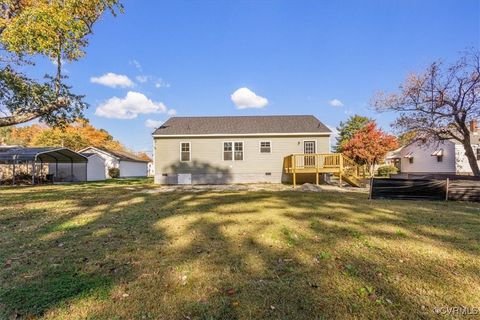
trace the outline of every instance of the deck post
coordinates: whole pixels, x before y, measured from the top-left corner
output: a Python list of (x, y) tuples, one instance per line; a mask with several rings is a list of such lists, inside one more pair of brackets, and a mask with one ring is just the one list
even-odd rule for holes
[(320, 160), (318, 155), (315, 155), (316, 171), (316, 185), (319, 185), (319, 160)]
[(294, 155), (292, 155), (292, 162), (293, 160), (292, 164), (293, 178), (293, 186), (295, 189), (296, 185), (296, 158), (295, 160), (296, 156)]

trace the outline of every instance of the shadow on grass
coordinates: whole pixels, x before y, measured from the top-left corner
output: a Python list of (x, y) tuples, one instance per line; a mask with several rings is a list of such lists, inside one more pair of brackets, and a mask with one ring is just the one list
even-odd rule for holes
[[(402, 317), (433, 317), (431, 310), (436, 304), (462, 305), (479, 302), (470, 289), (460, 290), (465, 282), (478, 280), (480, 211), (478, 205), (387, 201), (368, 202), (363, 194), (276, 192), (218, 192), (149, 194), (143, 191), (152, 187), (134, 180), (126, 183), (100, 183), (36, 188), (10, 189), (0, 196), (8, 204), (0, 209), (0, 262), (4, 267), (0, 271), (0, 318), (17, 314), (21, 317), (49, 315), (54, 318), (130, 318), (211, 319), (266, 318), (296, 319)], [(441, 285), (446, 278), (451, 286)], [(455, 276), (449, 268), (460, 274)]]
[(17, 317), (27, 316), (37, 316), (42, 315), (47, 309), (59, 307), (70, 301), (84, 298), (107, 299), (112, 285), (111, 279), (93, 274), (86, 274), (79, 272), (62, 269), (47, 270), (42, 274), (41, 278), (10, 289), (0, 293), (6, 312)]

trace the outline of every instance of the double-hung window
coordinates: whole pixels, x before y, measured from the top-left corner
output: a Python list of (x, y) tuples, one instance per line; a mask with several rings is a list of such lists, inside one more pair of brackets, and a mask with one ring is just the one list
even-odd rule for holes
[(224, 148), (223, 153), (223, 158), (226, 162), (227, 161), (233, 160), (233, 143), (231, 142), (224, 142), (223, 147)]
[(260, 153), (271, 153), (271, 142), (269, 141), (261, 141), (260, 144)]
[(243, 142), (224, 142), (223, 145), (223, 160), (226, 161), (242, 161), (244, 158), (244, 146)]
[(244, 149), (243, 146), (243, 142), (234, 142), (234, 159), (235, 161), (239, 161), (243, 160)]
[(191, 159), (191, 147), (190, 142), (182, 142), (180, 146), (181, 147), (180, 160), (183, 162), (189, 162)]

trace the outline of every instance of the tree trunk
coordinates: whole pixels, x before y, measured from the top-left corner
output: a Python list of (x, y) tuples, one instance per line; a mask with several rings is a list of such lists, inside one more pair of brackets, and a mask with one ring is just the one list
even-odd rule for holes
[(480, 170), (477, 162), (476, 155), (474, 152), (469, 140), (467, 141), (463, 141), (462, 143), (464, 147), (466, 156), (469, 162), (472, 172), (474, 176), (480, 176)]

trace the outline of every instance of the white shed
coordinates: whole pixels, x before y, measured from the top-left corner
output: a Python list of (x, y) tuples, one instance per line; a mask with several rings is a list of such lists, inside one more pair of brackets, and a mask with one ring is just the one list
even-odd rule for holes
[(81, 154), (88, 158), (87, 169), (87, 181), (99, 181), (106, 180), (105, 164), (105, 160), (96, 154), (92, 153), (83, 153)]
[(137, 177), (147, 177), (148, 169), (148, 160), (144, 160), (135, 155), (128, 152), (120, 151), (109, 150), (102, 148), (95, 147), (91, 146), (84, 149), (80, 150), (81, 153), (87, 153), (96, 155), (104, 160), (104, 171), (106, 176), (109, 177), (108, 170), (111, 168), (118, 168), (120, 171), (120, 178)]

